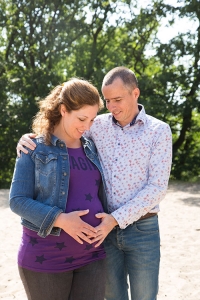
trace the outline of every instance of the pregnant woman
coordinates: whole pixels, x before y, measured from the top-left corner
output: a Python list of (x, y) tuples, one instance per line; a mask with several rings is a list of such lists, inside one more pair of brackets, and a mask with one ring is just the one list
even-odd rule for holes
[(34, 119), (32, 129), (37, 136), (34, 140), (37, 146), (34, 150), (27, 149), (28, 155), (23, 153), (17, 158), (10, 192), (10, 209), (21, 217), (23, 229), (18, 255), (18, 261), (19, 273), (29, 300), (104, 300), (105, 276), (105, 252), (102, 245), (95, 247), (96, 243), (92, 243), (92, 239), (101, 239), (101, 232), (94, 229), (102, 221), (94, 215), (100, 212), (107, 211), (106, 197), (104, 191), (105, 183), (94, 143), (81, 135), (90, 128), (98, 111), (103, 105), (102, 101), (96, 88), (87, 81), (76, 78), (73, 78), (63, 84), (55, 87), (47, 97), (39, 103), (40, 109)]

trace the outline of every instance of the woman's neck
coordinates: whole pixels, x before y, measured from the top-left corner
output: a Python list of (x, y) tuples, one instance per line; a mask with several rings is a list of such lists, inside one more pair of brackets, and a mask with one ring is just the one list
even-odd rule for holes
[(56, 127), (53, 132), (53, 136), (54, 135), (65, 143), (66, 147), (71, 148), (80, 148), (82, 144), (80, 139), (73, 139), (68, 136), (61, 131), (59, 127)]
[(71, 141), (64, 141), (66, 145), (67, 148), (75, 148), (73, 149), (78, 148), (82, 147), (80, 146), (82, 145), (80, 140), (77, 140), (73, 141), (69, 142)]

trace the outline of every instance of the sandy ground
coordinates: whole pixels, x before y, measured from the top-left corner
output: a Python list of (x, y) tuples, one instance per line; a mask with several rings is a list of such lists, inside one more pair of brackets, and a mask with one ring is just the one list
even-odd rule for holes
[[(167, 194), (161, 205), (161, 211), (159, 215), (161, 238), (161, 257), (160, 280), (160, 286), (158, 300), (200, 300), (200, 207), (200, 184), (170, 183)], [(20, 218), (11, 212), (8, 206), (8, 190), (0, 190), (0, 284), (0, 299), (14, 299), (23, 300), (27, 299), (24, 292), (22, 284), (19, 277), (16, 262), (17, 251), (21, 232)]]

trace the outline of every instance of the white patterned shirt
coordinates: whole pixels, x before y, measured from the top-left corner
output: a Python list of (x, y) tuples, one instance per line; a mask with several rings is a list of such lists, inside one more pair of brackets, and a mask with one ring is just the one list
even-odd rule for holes
[(121, 229), (125, 228), (130, 224), (134, 222), (144, 215), (149, 212), (153, 213), (159, 211), (159, 204), (166, 194), (170, 172), (172, 159), (172, 140), (171, 131), (169, 125), (153, 117), (146, 114), (143, 106), (139, 105), (140, 111), (133, 126), (129, 124), (122, 128), (121, 126), (113, 121), (113, 117), (110, 113), (97, 116), (91, 128), (86, 134), (89, 137), (95, 142), (104, 174), (107, 187), (108, 208), (110, 212), (117, 221)]

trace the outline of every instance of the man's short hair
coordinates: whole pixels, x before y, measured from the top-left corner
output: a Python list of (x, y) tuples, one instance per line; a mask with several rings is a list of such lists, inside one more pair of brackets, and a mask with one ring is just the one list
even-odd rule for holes
[(132, 90), (138, 87), (138, 82), (136, 77), (133, 71), (125, 67), (121, 66), (119, 67), (117, 67), (110, 70), (105, 76), (102, 83), (102, 87), (105, 86), (107, 86), (113, 83), (113, 82), (116, 78), (120, 78), (123, 82), (125, 86), (129, 91), (130, 92), (132, 92)]

